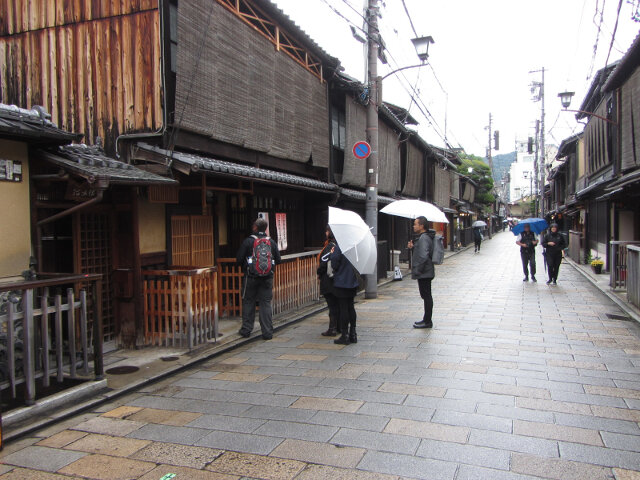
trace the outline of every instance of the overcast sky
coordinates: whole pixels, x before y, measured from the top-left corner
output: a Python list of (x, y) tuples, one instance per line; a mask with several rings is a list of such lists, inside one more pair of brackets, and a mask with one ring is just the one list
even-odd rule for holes
[[(541, 118), (540, 102), (531, 101), (530, 83), (541, 80), (541, 73), (528, 73), (545, 67), (545, 119), (546, 143), (558, 145), (562, 140), (583, 128), (571, 113), (562, 112), (557, 93), (567, 90), (576, 92), (571, 108), (578, 109), (595, 73), (605, 65), (615, 25), (619, 1), (614, 0), (404, 0), (419, 37), (430, 35), (436, 40), (430, 49), (430, 66), (413, 69), (386, 79), (383, 86), (384, 100), (408, 108), (420, 122), (419, 133), (430, 143), (444, 147), (445, 121), (448, 142), (455, 147), (460, 145), (468, 152), (485, 157), (488, 140), (487, 124), (490, 112), (493, 116), (493, 129), (500, 130), (500, 150), (493, 154), (513, 152), (515, 140), (533, 135), (536, 119)], [(365, 0), (274, 0), (282, 10), (330, 54), (340, 59), (347, 74), (365, 81), (364, 48), (352, 36), (349, 23), (362, 28)], [(414, 34), (401, 0), (380, 0), (381, 16), (379, 26), (388, 50), (390, 65), (379, 64), (379, 73), (383, 75), (396, 68), (419, 63), (410, 40)], [(608, 63), (620, 59), (639, 32), (640, 24), (631, 19), (634, 7), (626, 0), (622, 0), (619, 21)], [(413, 86), (419, 93), (419, 109), (408, 94)], [(433, 119), (428, 119), (422, 114), (428, 110)], [(330, 6), (349, 20), (342, 19)]]

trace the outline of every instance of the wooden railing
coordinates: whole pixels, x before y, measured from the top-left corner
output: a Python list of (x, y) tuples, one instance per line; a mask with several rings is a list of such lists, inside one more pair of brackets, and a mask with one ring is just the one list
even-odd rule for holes
[(172, 346), (193, 348), (197, 345), (207, 343), (210, 339), (216, 340), (218, 336), (218, 320), (217, 267), (199, 268), (178, 268), (168, 270), (143, 270), (144, 320), (144, 336), (146, 345)]
[(577, 231), (569, 231), (569, 247), (568, 245), (569, 253), (569, 257), (575, 262), (579, 264), (584, 263), (582, 256), (581, 240), (582, 236), (581, 232)]
[[(14, 282), (0, 286), (0, 388), (9, 390), (12, 399), (17, 400), (22, 396), (24, 404), (33, 405), (37, 396), (36, 387), (44, 389), (50, 387), (52, 378), (60, 384), (67, 378), (74, 379), (79, 378), (78, 369), (85, 376), (89, 375), (89, 357), (93, 358), (95, 379), (103, 379), (103, 362), (100, 275), (38, 274), (36, 280)], [(67, 295), (50, 293), (63, 289)]]
[(640, 246), (634, 245), (630, 245), (626, 247), (627, 251), (627, 297), (628, 301), (640, 309)]
[[(282, 263), (276, 267), (274, 278), (274, 294), (272, 304), (273, 314), (275, 315), (293, 310), (318, 300), (320, 295), (318, 282), (316, 274), (318, 249), (317, 251), (286, 255), (282, 256)], [(217, 264), (220, 278), (218, 296), (221, 314), (227, 316), (240, 316), (242, 312), (242, 305), (241, 290), (243, 274), (235, 259), (229, 258), (220, 258)]]
[(614, 289), (626, 289), (627, 268), (627, 245), (640, 245), (640, 242), (636, 241), (610, 241), (610, 254), (609, 258), (610, 266), (610, 287)]

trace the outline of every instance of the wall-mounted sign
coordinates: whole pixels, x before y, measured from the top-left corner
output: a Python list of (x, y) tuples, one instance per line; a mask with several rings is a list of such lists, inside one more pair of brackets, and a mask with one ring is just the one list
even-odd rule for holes
[(365, 159), (369, 156), (371, 152), (371, 148), (368, 143), (363, 141), (359, 141), (354, 145), (353, 149), (353, 153), (356, 158), (361, 159)]
[(84, 201), (89, 200), (97, 196), (98, 189), (85, 184), (78, 184), (73, 181), (68, 182), (64, 198), (67, 200), (76, 201)]
[(287, 238), (287, 232), (286, 213), (275, 213), (276, 219), (277, 238), (278, 248), (280, 251), (288, 249)]
[(0, 159), (0, 181), (17, 182), (22, 182), (22, 163), (23, 162), (19, 161)]

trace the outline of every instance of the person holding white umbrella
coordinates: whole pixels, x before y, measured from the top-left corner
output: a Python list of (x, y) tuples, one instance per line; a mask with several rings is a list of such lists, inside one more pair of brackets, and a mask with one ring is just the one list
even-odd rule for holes
[(333, 271), (333, 294), (338, 300), (339, 320), (338, 329), (341, 335), (338, 339), (334, 340), (334, 344), (340, 344), (347, 345), (351, 343), (357, 343), (356, 325), (357, 315), (355, 310), (354, 301), (359, 284), (354, 268), (348, 259), (342, 252), (339, 245), (336, 245), (329, 257)]
[(424, 303), (424, 315), (422, 321), (415, 322), (413, 328), (433, 328), (432, 320), (433, 300), (431, 290), (431, 283), (435, 275), (435, 269), (432, 259), (435, 233), (428, 230), (428, 221), (423, 215), (414, 220), (413, 229), (415, 234), (420, 235), (415, 244), (412, 240), (408, 242), (408, 248), (412, 250), (412, 268), (411, 272), (412, 278), (418, 280), (419, 291)]

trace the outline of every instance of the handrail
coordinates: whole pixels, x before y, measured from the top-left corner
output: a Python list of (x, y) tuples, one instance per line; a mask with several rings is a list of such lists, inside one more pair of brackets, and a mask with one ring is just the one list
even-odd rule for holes
[(144, 275), (154, 275), (177, 276), (193, 276), (200, 275), (204, 273), (214, 272), (218, 271), (216, 265), (211, 267), (196, 268), (182, 267), (175, 267), (171, 269), (155, 270), (143, 270), (142, 273)]
[(67, 274), (45, 273), (38, 273), (37, 277), (46, 277), (41, 280), (22, 280), (5, 283), (0, 283), (0, 293), (3, 292), (24, 289), (33, 289), (46, 287), (70, 283), (76, 283), (88, 281), (98, 281), (103, 276), (100, 274)]

